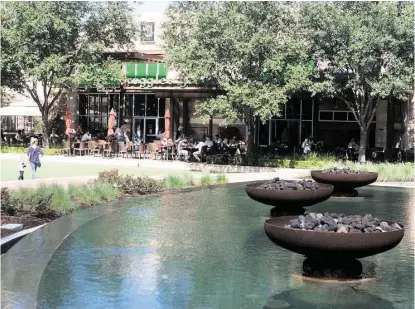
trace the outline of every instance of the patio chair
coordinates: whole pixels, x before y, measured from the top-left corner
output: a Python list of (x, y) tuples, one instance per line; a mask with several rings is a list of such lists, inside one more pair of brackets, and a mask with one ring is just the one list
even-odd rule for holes
[(127, 152), (125, 148), (125, 142), (118, 142), (118, 151), (117, 156), (122, 154), (123, 158), (126, 153), (127, 155)]
[(138, 150), (135, 151), (134, 154), (136, 157), (143, 158), (149, 158), (150, 156), (150, 154), (147, 149), (147, 145), (142, 143), (143, 144), (139, 144)]
[(98, 155), (100, 151), (98, 143), (94, 141), (89, 141), (88, 144), (88, 152), (90, 156), (92, 152), (93, 156), (95, 156), (95, 153), (98, 153)]
[(69, 157), (71, 153), (70, 143), (69, 140), (67, 142), (66, 140), (63, 144), (63, 151), (62, 149), (63, 154), (67, 153)]
[(158, 145), (157, 145), (154, 143), (149, 143), (148, 146), (149, 157), (152, 158), (153, 155), (155, 160), (156, 159), (158, 159), (156, 158), (160, 155), (158, 151)]
[(77, 150), (81, 156), (83, 152), (85, 154), (87, 150), (85, 147), (85, 142), (80, 142), (79, 144), (79, 148), (74, 148), (74, 154), (76, 155)]
[(134, 145), (134, 143), (130, 141), (131, 142), (128, 142), (126, 149), (127, 153), (126, 153), (127, 155), (127, 159), (130, 154), (131, 158), (133, 157)]
[(103, 151), (103, 155), (105, 158), (107, 154), (109, 158), (110, 156), (111, 158), (112, 153), (114, 153), (113, 148), (114, 150), (114, 142), (112, 142), (110, 143), (105, 145), (105, 147)]

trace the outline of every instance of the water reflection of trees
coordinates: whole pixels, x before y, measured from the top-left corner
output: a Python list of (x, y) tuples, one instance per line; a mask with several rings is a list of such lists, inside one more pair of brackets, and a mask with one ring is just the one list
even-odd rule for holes
[[(233, 308), (256, 307), (275, 291), (283, 291), (287, 286), (287, 263), (277, 265), (282, 253), (267, 239), (263, 229), (263, 221), (261, 211), (265, 214), (267, 209), (260, 206), (255, 202), (245, 199), (245, 191), (223, 188), (212, 191), (197, 191), (178, 195), (170, 193), (163, 195), (160, 207), (160, 218), (163, 228), (159, 229), (156, 237), (160, 247), (157, 251), (160, 255), (160, 273), (166, 274), (170, 280), (161, 280), (159, 287), (159, 302), (167, 307), (178, 307)], [(289, 264), (291, 254), (284, 252)], [(301, 260), (293, 262), (301, 265)]]

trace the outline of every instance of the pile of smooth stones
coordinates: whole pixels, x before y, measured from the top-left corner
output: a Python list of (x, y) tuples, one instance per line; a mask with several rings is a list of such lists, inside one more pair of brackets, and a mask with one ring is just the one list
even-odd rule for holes
[(258, 188), (262, 189), (271, 190), (318, 190), (320, 187), (319, 183), (315, 182), (311, 180), (298, 181), (290, 180), (281, 180), (277, 177), (259, 186)]
[(375, 233), (395, 231), (403, 228), (397, 223), (390, 224), (377, 218), (370, 214), (367, 214), (363, 216), (359, 215), (351, 215), (347, 216), (343, 214), (329, 213), (314, 213), (306, 211), (304, 215), (300, 215), (297, 219), (293, 219), (284, 227), (289, 228), (314, 231), (323, 232), (350, 233)]

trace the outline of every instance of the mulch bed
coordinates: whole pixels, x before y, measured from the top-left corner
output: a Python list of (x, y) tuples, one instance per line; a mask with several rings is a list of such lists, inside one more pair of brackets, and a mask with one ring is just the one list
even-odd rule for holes
[[(21, 213), (16, 216), (1, 215), (1, 225), (2, 225), (10, 223), (14, 223), (23, 224), (23, 229), (27, 229), (35, 227), (52, 221), (59, 217), (60, 216), (50, 217), (36, 217), (29, 213)], [(2, 229), (1, 230), (1, 238), (11, 235), (21, 231), (10, 231)]]

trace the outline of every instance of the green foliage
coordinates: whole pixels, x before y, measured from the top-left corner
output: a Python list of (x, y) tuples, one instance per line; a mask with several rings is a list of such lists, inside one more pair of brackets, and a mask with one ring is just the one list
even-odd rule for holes
[(330, 96), (335, 96), (346, 104), (353, 113), (360, 127), (360, 142), (359, 159), (365, 162), (365, 157), (368, 128), (375, 114), (376, 108), (381, 98), (388, 98), (392, 96), (407, 100), (408, 96), (408, 90), (413, 88), (414, 73), (413, 71), (414, 53), (413, 45), (414, 39), (413, 21), (414, 15), (414, 4), (409, 2), (324, 2), (304, 3), (301, 12), (301, 20), (308, 33), (309, 43), (313, 48), (312, 58), (316, 61), (326, 62), (327, 67), (323, 70), (318, 70), (315, 77), (326, 86), (318, 89)]
[(115, 170), (106, 171), (99, 173), (97, 179), (95, 183), (108, 185), (118, 189), (122, 194), (135, 195), (142, 195), (154, 193), (161, 191), (163, 188), (163, 182), (158, 181), (150, 178), (144, 178), (136, 177), (129, 175), (120, 175), (117, 169), (113, 169)]
[[(1, 153), (20, 153), (25, 154), (27, 153), (27, 149), (26, 147), (22, 147), (12, 146), (1, 145), (0, 150)], [(62, 148), (60, 147), (56, 147), (52, 148), (42, 149), (44, 155), (58, 155), (62, 153)]]
[(218, 174), (216, 177), (216, 184), (226, 184), (228, 183), (228, 179), (227, 179), (226, 175), (222, 174)]
[(8, 188), (1, 188), (1, 212), (7, 215), (12, 216), (16, 214), (17, 210), (17, 205), (18, 205), (15, 199), (11, 197), (10, 192), (9, 194)]
[(374, 172), (378, 173), (378, 177), (377, 181), (386, 182), (412, 182), (415, 180), (414, 173), (415, 163), (374, 163), (368, 162), (364, 164), (352, 162), (337, 162), (326, 165), (325, 169), (326, 168), (336, 167), (341, 168), (349, 168), (353, 170), (361, 170), (370, 172)]
[(48, 148), (48, 139), (50, 135), (48, 119), (52, 107), (58, 103), (64, 89), (77, 82), (85, 82), (98, 86), (105, 86), (116, 83), (118, 87), (121, 81), (119, 73), (115, 71), (118, 63), (103, 55), (104, 51), (115, 47), (122, 48), (133, 42), (136, 32), (129, 2), (46, 1), (42, 2), (26, 2), (13, 1), (1, 4), (1, 26), (2, 66), (1, 75), (2, 85), (19, 92), (25, 91), (37, 103), (44, 122), (44, 144)]
[(182, 177), (169, 175), (165, 180), (165, 184), (168, 189), (179, 189), (187, 187), (189, 185), (187, 181)]
[[(291, 5), (277, 2), (219, 2), (209, 1), (205, 2), (173, 2), (166, 13), (167, 20), (164, 24), (163, 35), (169, 65), (175, 68), (183, 79), (199, 81), (207, 86), (215, 85), (225, 93), (197, 104), (196, 114), (202, 117), (220, 116), (229, 120), (243, 120), (251, 129), (256, 115), (264, 121), (279, 113), (279, 108), (293, 92), (307, 89), (310, 84), (309, 78), (312, 72), (311, 60), (308, 56), (308, 49), (312, 47), (306, 44), (302, 29), (298, 27), (297, 17)], [(250, 132), (248, 151), (252, 148), (253, 137)]]
[(34, 132), (39, 134), (43, 132), (44, 127), (42, 119), (39, 119), (39, 117), (35, 117), (33, 121), (33, 130)]
[(212, 184), (212, 179), (210, 175), (211, 174), (204, 174), (200, 179), (200, 185), (203, 186), (207, 186)]

